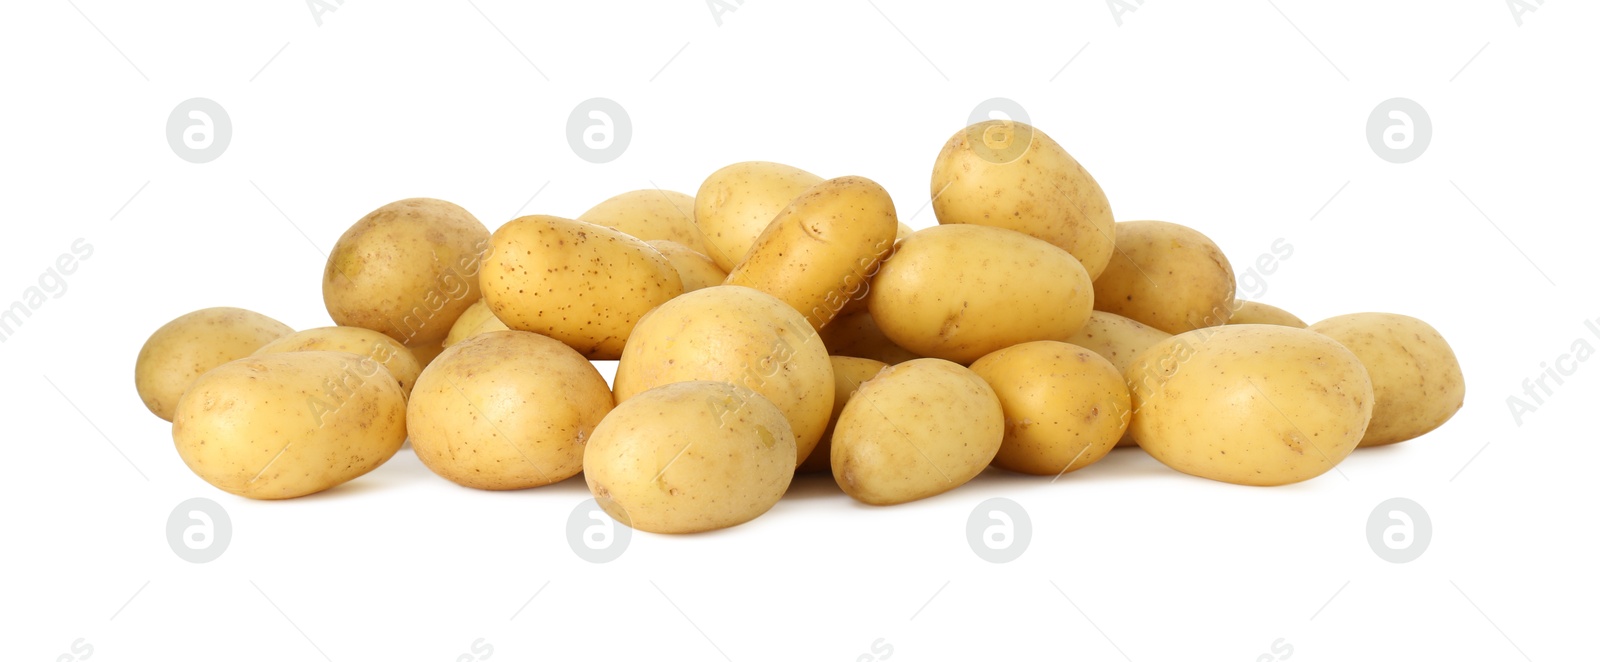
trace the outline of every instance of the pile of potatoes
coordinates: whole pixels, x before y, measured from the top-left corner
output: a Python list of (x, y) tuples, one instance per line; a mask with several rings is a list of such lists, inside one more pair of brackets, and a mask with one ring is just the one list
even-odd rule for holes
[[(138, 355), (135, 383), (147, 407), (171, 423), (178, 454), (196, 474), (222, 490), (257, 499), (291, 498), (325, 490), (369, 472), (400, 451), (406, 439), (429, 470), (460, 485), (487, 490), (531, 489), (582, 474), (601, 507), (629, 526), (653, 532), (696, 532), (744, 523), (771, 509), (799, 472), (829, 472), (846, 495), (868, 504), (900, 504), (952, 490), (989, 468), (1054, 477), (1092, 465), (1119, 445), (1135, 445), (1183, 473), (1243, 485), (1283, 485), (1324, 474), (1357, 448), (1409, 440), (1444, 424), (1463, 404), (1464, 382), (1457, 359), (1440, 333), (1419, 319), (1387, 313), (1353, 313), (1309, 325), (1280, 308), (1235, 299), (1235, 273), (1217, 245), (1195, 229), (1160, 221), (1117, 222), (1097, 181), (1058, 144), (1033, 126), (998, 120), (973, 124), (949, 139), (935, 161), (929, 195), (939, 225), (912, 232), (881, 185), (856, 175), (830, 179), (774, 162), (740, 162), (712, 173), (695, 194), (638, 190), (606, 200), (575, 219), (536, 215), (511, 220), (492, 233), (463, 208), (437, 199), (409, 199), (385, 205), (356, 222), (335, 244), (323, 275), (323, 300), (335, 326), (298, 331), (250, 310), (211, 308), (183, 315), (155, 331)], [(591, 360), (618, 360), (610, 386)]]

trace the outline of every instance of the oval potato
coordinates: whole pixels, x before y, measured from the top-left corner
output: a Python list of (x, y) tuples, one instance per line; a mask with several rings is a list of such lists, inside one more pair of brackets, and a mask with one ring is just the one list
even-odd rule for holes
[(173, 319), (155, 331), (142, 346), (136, 361), (135, 372), (136, 389), (147, 408), (163, 420), (171, 421), (180, 397), (198, 377), (213, 368), (248, 355), (272, 341), (292, 333), (293, 329), (267, 316), (240, 308), (218, 307), (198, 310)]
[(1444, 424), (1463, 406), (1465, 393), (1464, 377), (1458, 360), (1451, 347), (1437, 330), (1420, 319), (1391, 313), (1356, 313), (1326, 319), (1311, 326), (1310, 330), (1323, 334), (1352, 351), (1365, 367), (1373, 383), (1375, 398), (1371, 423), (1360, 443), (1361, 447), (1390, 444), (1418, 437)]
[(703, 254), (709, 249), (694, 219), (695, 198), (683, 193), (658, 189), (643, 189), (620, 194), (601, 202), (579, 216), (577, 220), (607, 227), (644, 241), (663, 240), (671, 241)]
[(1234, 310), (1235, 278), (1231, 265), (1216, 244), (1199, 232), (1180, 225), (1158, 221), (1131, 221), (1117, 224), (1116, 251), (1104, 272), (1094, 282), (1095, 309), (1121, 315), (1170, 333), (1182, 333), (1196, 329), (1226, 324)]
[(1259, 302), (1241, 300), (1236, 302), (1235, 307), (1227, 323), (1232, 324), (1267, 324), (1285, 326), (1297, 328), (1307, 328), (1307, 324), (1296, 316), (1280, 308)]
[(830, 354), (870, 359), (888, 364), (897, 364), (921, 357), (895, 344), (883, 334), (868, 310), (862, 310), (855, 312), (847, 312), (818, 332)]
[(647, 243), (661, 253), (669, 262), (679, 275), (683, 285), (683, 291), (687, 292), (723, 284), (728, 274), (707, 256), (675, 242), (663, 240), (652, 240)]
[(1022, 473), (1057, 476), (1098, 462), (1118, 443), (1129, 423), (1132, 411), (1127, 385), (1121, 374), (1108, 360), (1085, 348), (1057, 341), (1036, 341), (998, 350), (979, 359), (970, 368), (994, 389), (1005, 414), (1005, 437), (992, 463), (999, 468)]
[(741, 162), (724, 167), (711, 174), (702, 184), (695, 197), (694, 217), (707, 244), (707, 253), (724, 271), (730, 271), (743, 260), (750, 247), (779, 213), (795, 198), (811, 187), (824, 181), (821, 177), (797, 168), (772, 162)]
[(450, 347), (468, 338), (481, 334), (510, 329), (495, 316), (485, 300), (480, 299), (462, 313), (443, 342), (441, 351)]
[(411, 350), (385, 334), (359, 327), (336, 326), (310, 329), (292, 333), (271, 342), (256, 350), (253, 355), (303, 351), (332, 351), (345, 352), (368, 358), (382, 365), (399, 383), (404, 393), (409, 394), (422, 369)]
[(831, 471), (831, 438), (838, 418), (849, 398), (854, 394), (861, 384), (870, 379), (887, 366), (885, 363), (869, 359), (841, 356), (830, 356), (835, 382), (833, 410), (828, 425), (815, 449), (798, 468), (799, 473)]

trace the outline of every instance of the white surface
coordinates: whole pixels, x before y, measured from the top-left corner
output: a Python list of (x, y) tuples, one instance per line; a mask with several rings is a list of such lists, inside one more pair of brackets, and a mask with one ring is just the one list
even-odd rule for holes
[[(6, 659), (57, 659), (82, 638), (97, 659), (456, 660), (482, 638), (497, 659), (856, 659), (887, 643), (894, 659), (1261, 660), (1281, 638), (1296, 660), (1561, 660), (1587, 650), (1598, 586), (1593, 562), (1598, 364), (1585, 363), (1518, 427), (1504, 401), (1581, 338), (1600, 348), (1582, 321), (1598, 317), (1594, 245), (1596, 6), (1557, 0), (1515, 20), (1503, 3), (1149, 2), (1117, 23), (1103, 1), (982, 3), (982, 9), (906, 1), (748, 2), (716, 23), (704, 3), (507, 3), (346, 3), (317, 23), (302, 3), (133, 3), (75, 0), (7, 6), (0, 28), (3, 170), (10, 238), (0, 244), (0, 305), (9, 304), (81, 236), (95, 253), (0, 349), (7, 426), (1, 638)], [(580, 481), (519, 493), (470, 492), (430, 475), (407, 451), (368, 477), (329, 493), (283, 503), (246, 502), (208, 487), (178, 461), (166, 425), (144, 410), (131, 384), (134, 356), (149, 332), (181, 312), (223, 304), (258, 310), (301, 328), (327, 324), (318, 284), (326, 250), (355, 218), (392, 199), (432, 195), (462, 204), (493, 228), (523, 210), (572, 216), (613, 193), (654, 185), (690, 192), (716, 167), (744, 159), (781, 160), (827, 176), (857, 173), (883, 182), (912, 226), (935, 222), (922, 208), (933, 156), (981, 99), (1011, 97), (1098, 177), (1119, 219), (1162, 218), (1206, 231), (1243, 267), (1282, 237), (1295, 246), (1260, 298), (1312, 320), (1361, 309), (1403, 312), (1429, 320), (1453, 343), (1469, 379), (1467, 407), (1441, 431), (1396, 447), (1355, 453), (1336, 473), (1293, 487), (1254, 490), (1182, 476), (1131, 450), (1057, 481), (991, 473), (952, 493), (899, 508), (860, 507), (823, 480), (805, 479), (769, 515), (730, 531), (682, 538), (639, 534), (617, 562), (591, 566), (567, 548), (566, 516), (588, 494)], [(1035, 538), (1019, 561), (995, 566), (976, 558), (964, 538), (968, 512), (990, 496), (1012, 497), (1031, 513)], [(599, 166), (577, 159), (565, 141), (567, 113), (595, 95), (618, 100), (633, 118), (634, 139), (621, 159)], [(216, 99), (233, 118), (233, 142), (219, 159), (199, 166), (176, 158), (163, 135), (168, 112), (190, 96)], [(1415, 499), (1431, 513), (1435, 537), (1418, 561), (1391, 565), (1369, 550), (1364, 527), (1374, 505), (1395, 495)], [(179, 559), (164, 540), (168, 512), (194, 495), (215, 499), (232, 515), (234, 539), (219, 560), (198, 566)], [(1433, 142), (1420, 159), (1400, 166), (1376, 158), (1363, 132), (1375, 104), (1395, 96), (1418, 100), (1433, 118)]]

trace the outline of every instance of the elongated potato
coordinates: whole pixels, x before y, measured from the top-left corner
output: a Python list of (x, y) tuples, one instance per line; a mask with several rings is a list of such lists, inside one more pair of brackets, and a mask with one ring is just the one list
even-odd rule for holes
[(644, 242), (606, 227), (550, 216), (525, 216), (509, 222), (492, 234), (491, 251), (484, 259), (482, 279), (485, 300), (495, 316), (512, 329), (535, 332), (563, 341), (589, 359), (617, 359), (636, 322), (648, 311), (682, 293), (682, 279), (663, 255)]
[(1307, 324), (1296, 316), (1280, 308), (1259, 302), (1241, 300), (1236, 302), (1234, 310), (1227, 323), (1232, 324), (1268, 324), (1301, 328), (1306, 328)]
[(878, 270), (879, 264), (893, 249), (898, 223), (892, 199), (880, 185), (866, 178), (850, 176), (828, 180), (808, 189), (782, 210), (751, 247), (745, 258), (729, 274), (725, 284), (746, 286), (771, 294), (801, 312), (814, 328), (821, 329), (836, 317), (848, 301), (867, 291), (868, 281)]
[(346, 352), (308, 351), (251, 356), (222, 365), (202, 375), (178, 402), (171, 432), (181, 459), (201, 478), (226, 492), (254, 499), (287, 499), (326, 490), (367, 473), (392, 457), (406, 439), (405, 397), (396, 378), (374, 361)]
[(468, 338), (485, 333), (510, 329), (504, 323), (499, 320), (489, 308), (486, 301), (481, 299), (465, 311), (459, 318), (443, 342), (441, 347), (446, 349)]
[(584, 477), (596, 500), (611, 516), (640, 530), (661, 533), (690, 533), (729, 527), (749, 521), (769, 510), (787, 490), (795, 471), (795, 435), (780, 410), (761, 395), (725, 382), (691, 381), (668, 384), (645, 391), (617, 406), (597, 427), (582, 460)]
[(1412, 439), (1436, 429), (1452, 417), (1464, 404), (1465, 386), (1461, 367), (1451, 347), (1437, 330), (1420, 319), (1391, 313), (1356, 313), (1325, 319), (1309, 328), (1336, 341), (1355, 354), (1364, 366), (1373, 383), (1375, 396), (1371, 423), (1360, 443), (1361, 447), (1384, 445)]
[(809, 188), (822, 182), (822, 178), (798, 168), (772, 162), (742, 162), (727, 166), (711, 174), (702, 184), (695, 198), (695, 220), (707, 244), (707, 255), (726, 271), (730, 271), (743, 260), (750, 247), (777, 215), (795, 198)]
[(979, 225), (943, 225), (921, 230), (901, 241), (893, 257), (885, 263), (869, 289), (868, 304), (872, 317), (887, 338), (918, 355), (941, 358), (964, 364), (1004, 347), (1035, 340), (1065, 340), (1083, 326), (1092, 308), (1094, 294), (1088, 275), (1074, 256), (1046, 242), (1018, 232)]
[(895, 344), (883, 334), (868, 310), (862, 310), (855, 312), (847, 312), (822, 329), (819, 334), (830, 354), (870, 359), (888, 364), (897, 364), (921, 357)]
[(887, 366), (885, 363), (869, 359), (841, 356), (830, 356), (835, 382), (833, 411), (827, 427), (815, 449), (798, 468), (799, 473), (831, 471), (831, 438), (839, 416), (850, 397), (854, 394), (861, 384), (870, 379)]
[(1199, 232), (1180, 225), (1158, 221), (1131, 221), (1117, 224), (1116, 253), (1094, 285), (1094, 308), (1127, 317), (1170, 333), (1181, 333), (1195, 329), (1226, 324), (1234, 311), (1235, 279), (1231, 265), (1216, 244)]
[(409, 395), (422, 368), (412, 352), (402, 344), (385, 334), (359, 327), (346, 327), (337, 326), (310, 329), (289, 334), (265, 345), (255, 351), (254, 355), (302, 351), (335, 351), (352, 353), (378, 362), (398, 380), (403, 391)]
[(138, 354), (135, 369), (136, 389), (147, 408), (163, 420), (171, 421), (180, 397), (199, 376), (220, 365), (249, 355), (264, 345), (293, 332), (290, 327), (264, 315), (239, 308), (220, 307), (199, 310), (181, 316), (162, 326), (149, 337)]
[(1112, 255), (1116, 230), (1107, 197), (1093, 177), (1070, 154), (1043, 132), (1024, 123), (1007, 120), (990, 120), (971, 125), (952, 136), (936, 159), (930, 188), (933, 209), (940, 224), (971, 223), (1016, 230), (1056, 245), (1079, 259), (1091, 280), (1101, 275)]
[(1005, 438), (993, 462), (996, 467), (1023, 473), (1057, 476), (1093, 464), (1109, 453), (1123, 435), (1132, 413), (1127, 385), (1122, 375), (1110, 362), (1086, 348), (1054, 341), (1036, 341), (998, 350), (974, 362), (970, 369), (984, 379), (996, 392), (1005, 414)]
[(684, 193), (654, 189), (644, 189), (619, 194), (602, 202), (580, 215), (577, 220), (604, 226), (645, 241), (662, 240), (671, 241), (703, 254), (710, 250), (694, 220), (695, 198)]
[(663, 240), (652, 240), (647, 243), (661, 253), (678, 273), (683, 284), (683, 290), (687, 292), (723, 284), (728, 274), (707, 256), (675, 242)]

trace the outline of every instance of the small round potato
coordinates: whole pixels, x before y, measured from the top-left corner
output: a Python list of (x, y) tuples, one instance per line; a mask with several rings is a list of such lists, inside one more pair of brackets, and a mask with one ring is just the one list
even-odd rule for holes
[(834, 381), (826, 347), (800, 313), (772, 296), (750, 288), (723, 285), (689, 292), (655, 309), (638, 324), (621, 357), (614, 380), (615, 400), (620, 405), (639, 393), (667, 383), (700, 380), (722, 381), (760, 393), (783, 412), (796, 436), (797, 465), (813, 451), (829, 421), (833, 403)]
[(1005, 413), (1005, 437), (993, 464), (1001, 468), (1022, 473), (1057, 476), (1093, 464), (1109, 453), (1124, 433), (1131, 416), (1130, 396), (1123, 377), (1110, 362), (1086, 348), (1055, 341), (1036, 341), (998, 350), (978, 360), (970, 368), (994, 389)]
[(682, 293), (682, 281), (663, 254), (642, 241), (609, 228), (551, 216), (523, 216), (502, 226), (492, 236), (490, 253), (484, 259), (482, 278), (484, 297), (494, 315), (512, 329), (535, 332), (563, 341), (589, 359), (616, 360), (635, 325), (646, 312)]
[(770, 162), (741, 162), (724, 167), (711, 174), (702, 184), (695, 198), (694, 216), (708, 246), (706, 254), (727, 272), (743, 260), (750, 247), (774, 219), (792, 200), (811, 187), (824, 181), (821, 177), (794, 167)]
[(1365, 367), (1373, 383), (1375, 396), (1371, 423), (1360, 443), (1361, 447), (1384, 445), (1409, 440), (1429, 432), (1445, 423), (1463, 406), (1465, 393), (1464, 375), (1453, 350), (1438, 331), (1422, 320), (1402, 315), (1385, 313), (1357, 313), (1330, 318), (1312, 325), (1310, 329), (1333, 339), (1355, 354)]
[(1094, 282), (1094, 301), (1096, 309), (1121, 315), (1170, 333), (1182, 333), (1196, 329), (1226, 324), (1234, 309), (1235, 279), (1231, 265), (1216, 244), (1199, 232), (1180, 225), (1158, 221), (1133, 221), (1117, 223), (1116, 250), (1104, 272)]
[(850, 397), (854, 394), (861, 384), (870, 379), (887, 366), (881, 362), (869, 359), (841, 356), (830, 356), (835, 382), (833, 411), (827, 428), (817, 446), (796, 471), (804, 473), (831, 471), (831, 438), (839, 416)]
[(970, 223), (1016, 230), (1054, 244), (1078, 258), (1091, 280), (1101, 275), (1112, 255), (1116, 229), (1108, 200), (1093, 176), (1057, 143), (1035, 127), (1008, 120), (990, 120), (971, 125), (952, 136), (936, 159), (931, 184), (932, 206), (940, 224)]
[(489, 232), (482, 223), (461, 207), (441, 200), (418, 198), (391, 203), (369, 213), (346, 231), (334, 246), (325, 267), (322, 285), (325, 307), (334, 321), (341, 326), (355, 326), (382, 332), (412, 348), (442, 341), (463, 311), (480, 298), (479, 275), (482, 254), (489, 244)]
[(183, 315), (162, 326), (149, 337), (138, 354), (135, 369), (136, 389), (147, 408), (163, 420), (171, 421), (180, 397), (199, 376), (220, 365), (249, 355), (267, 343), (292, 333), (293, 329), (265, 315), (238, 308), (219, 307), (203, 309)]
[(839, 415), (832, 440), (830, 460), (835, 481), (850, 497), (872, 505), (898, 504), (933, 496), (967, 483), (991, 463), (1001, 445), (1005, 430), (1004, 413), (995, 392), (980, 376), (957, 364), (938, 359), (918, 359), (887, 368), (861, 386)]
[(1235, 304), (1235, 308), (1227, 324), (1267, 324), (1285, 326), (1297, 328), (1307, 328), (1307, 324), (1296, 316), (1280, 308), (1259, 302), (1239, 300)]
[(727, 273), (708, 257), (685, 246), (672, 241), (662, 240), (651, 240), (647, 243), (661, 253), (669, 262), (679, 275), (683, 285), (683, 291), (687, 292), (722, 284), (727, 279)]
[(395, 377), (406, 394), (410, 393), (422, 368), (412, 352), (399, 342), (384, 334), (359, 327), (336, 326), (310, 329), (289, 334), (265, 345), (255, 351), (253, 355), (306, 351), (335, 351), (352, 353), (378, 362)]
[(596, 500), (611, 516), (637, 529), (657, 533), (693, 533), (744, 524), (769, 510), (786, 491), (795, 473), (795, 438), (784, 415), (769, 401), (757, 393), (725, 382), (687, 381), (652, 388), (617, 406), (597, 427), (582, 460), (585, 479)]
[(847, 312), (822, 329), (820, 335), (830, 354), (870, 359), (888, 364), (897, 364), (921, 357), (895, 344), (884, 335), (867, 309), (854, 312)]
[(537, 487), (565, 480), (581, 471), (586, 439), (612, 407), (611, 393), (602, 375), (576, 351), (558, 341), (535, 333), (508, 330), (476, 335), (450, 347), (423, 373), (408, 405), (407, 417), (412, 447), (423, 464), (442, 477), (468, 487), (489, 490), (511, 490)]
[(601, 202), (575, 219), (611, 228), (644, 241), (663, 240), (671, 241), (703, 254), (709, 249), (694, 219), (695, 198), (683, 193), (658, 189), (643, 189), (620, 194)]
[(442, 344), (442, 348), (446, 349), (468, 338), (478, 335), (498, 331), (510, 329), (495, 316), (485, 300), (480, 299), (466, 310), (457, 320)]
[(1188, 474), (1242, 485), (1280, 485), (1302, 481), (1325, 473), (1351, 453), (1363, 435), (1373, 412), (1373, 385), (1356, 355), (1325, 336), (1311, 331), (1272, 325), (1242, 325), (1200, 329), (1171, 337), (1140, 355), (1126, 374), (1135, 408), (1129, 431), (1141, 447), (1168, 466)]
[(171, 430), (179, 455), (192, 471), (209, 483), (232, 494), (255, 499), (285, 499), (321, 492), (367, 473), (392, 457), (406, 439), (406, 400), (397, 380), (375, 361), (345, 352), (303, 351), (247, 357), (222, 365), (202, 375), (179, 401)]
[(1074, 256), (1049, 243), (1015, 231), (979, 225), (959, 224), (937, 226), (919, 231), (904, 239), (873, 280), (867, 298), (872, 317), (890, 340), (916, 354), (968, 364), (991, 351), (1034, 340), (1064, 340), (1082, 327), (1092, 308), (1094, 294), (1088, 274)]

